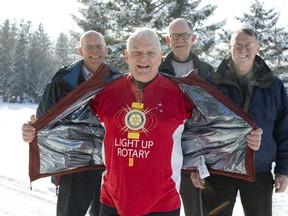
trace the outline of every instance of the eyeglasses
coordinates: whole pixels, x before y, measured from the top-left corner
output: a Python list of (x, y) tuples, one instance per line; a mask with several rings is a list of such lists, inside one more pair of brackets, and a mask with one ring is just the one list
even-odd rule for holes
[(179, 38), (180, 36), (182, 40), (188, 40), (192, 34), (188, 33), (183, 33), (179, 34), (176, 33), (172, 34), (171, 33), (170, 38), (173, 40), (178, 40)]
[(243, 48), (246, 49), (251, 49), (257, 45), (259, 44), (253, 43), (249, 43), (245, 44), (239, 43), (235, 43), (231, 45), (234, 47), (234, 48), (239, 50)]

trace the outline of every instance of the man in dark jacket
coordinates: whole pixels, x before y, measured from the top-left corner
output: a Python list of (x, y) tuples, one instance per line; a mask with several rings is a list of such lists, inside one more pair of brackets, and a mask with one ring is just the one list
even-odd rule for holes
[[(94, 74), (101, 63), (103, 63), (107, 53), (107, 49), (104, 38), (101, 34), (95, 31), (88, 31), (83, 34), (80, 39), (80, 43), (79, 52), (83, 59), (75, 63), (68, 67), (61, 68), (55, 75), (50, 83), (46, 87), (46, 88), (36, 112), (36, 117), (39, 118), (43, 115), (52, 107), (60, 101), (60, 100), (86, 80), (93, 76), (101, 76), (98, 74)], [(57, 206), (57, 216), (84, 216), (90, 206), (90, 215), (95, 216), (99, 216), (100, 201), (99, 203), (101, 180), (103, 170), (92, 170), (81, 172), (53, 177), (52, 180), (59, 188)], [(29, 134), (25, 135), (25, 130), (23, 130), (23, 140), (29, 142)], [(117, 70), (111, 67), (110, 74), (119, 73)], [(31, 124), (35, 121), (35, 117), (31, 117)], [(29, 124), (24, 124), (22, 128), (29, 127)]]
[(168, 28), (169, 35), (166, 36), (166, 42), (170, 45), (171, 50), (162, 60), (162, 62), (159, 68), (159, 71), (172, 75), (183, 76), (187, 75), (187, 73), (195, 69), (194, 73), (203, 79), (209, 74), (214, 71), (213, 67), (209, 64), (199, 59), (197, 55), (192, 52), (192, 46), (196, 40), (196, 36), (193, 32), (192, 25), (190, 22), (185, 19), (181, 18), (174, 19), (169, 25)]
[[(196, 40), (196, 36), (193, 32), (192, 25), (190, 22), (185, 19), (181, 18), (173, 19), (168, 28), (169, 35), (166, 36), (166, 42), (170, 45), (171, 51), (162, 59), (162, 63), (159, 68), (160, 72), (172, 75), (179, 76), (184, 76), (188, 73), (193, 70), (196, 75), (203, 79), (210, 73), (214, 72), (213, 67), (209, 64), (199, 59), (197, 55), (192, 52), (191, 48), (193, 44)], [(202, 214), (201, 209), (200, 198), (200, 189), (196, 188), (193, 184), (190, 177), (190, 173), (181, 172), (181, 181), (180, 192), (184, 208), (185, 215), (192, 215), (201, 216)]]
[[(240, 107), (244, 109), (264, 132), (263, 133), (260, 149), (255, 154), (255, 182), (250, 182), (229, 177), (225, 177), (217, 175), (212, 175), (205, 180), (205, 188), (203, 191), (203, 203), (208, 215), (230, 216), (232, 215), (237, 193), (239, 190), (243, 208), (246, 216), (272, 216), (272, 205), (273, 183), (277, 194), (286, 191), (288, 180), (288, 103), (287, 94), (282, 82), (273, 73), (261, 57), (257, 55), (260, 48), (260, 44), (256, 32), (250, 28), (243, 28), (235, 31), (232, 35), (229, 49), (231, 54), (223, 60), (216, 72), (208, 77), (208, 81), (220, 90), (224, 94)], [(274, 172), (274, 180), (271, 171), (272, 163), (275, 163)]]

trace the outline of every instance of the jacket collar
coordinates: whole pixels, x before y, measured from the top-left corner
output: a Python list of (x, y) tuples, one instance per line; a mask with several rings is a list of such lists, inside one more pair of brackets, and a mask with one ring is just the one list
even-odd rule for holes
[[(261, 88), (268, 88), (272, 86), (274, 82), (274, 76), (271, 70), (260, 56), (257, 55), (255, 58), (252, 74), (250, 82), (250, 85), (257, 86)], [(216, 71), (212, 76), (211, 81), (216, 84), (225, 84), (236, 85), (237, 87), (236, 76), (234, 70), (232, 66), (232, 60), (231, 55), (229, 55), (223, 60)]]
[[(175, 73), (174, 69), (172, 65), (172, 59), (177, 62), (179, 62), (173, 58), (173, 53), (171, 50), (162, 60), (162, 62), (159, 68), (159, 71), (164, 72), (168, 74), (175, 75)], [(196, 63), (198, 59), (200, 61), (196, 55), (193, 53), (191, 51), (189, 57), (185, 62), (191, 61), (193, 59), (194, 66), (196, 67)]]
[(63, 81), (64, 80), (69, 83), (70, 87), (71, 85), (72, 89), (75, 89), (79, 84), (79, 77), (82, 72), (83, 62), (83, 60), (81, 60), (77, 62), (68, 67), (67, 69), (70, 71), (63, 77)]

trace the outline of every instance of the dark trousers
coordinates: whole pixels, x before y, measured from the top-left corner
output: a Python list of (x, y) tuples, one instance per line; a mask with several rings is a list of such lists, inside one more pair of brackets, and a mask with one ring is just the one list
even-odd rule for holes
[[(116, 208), (103, 204), (101, 204), (100, 212), (100, 216), (121, 216), (118, 213)], [(177, 209), (172, 211), (166, 212), (158, 212), (146, 214), (146, 216), (180, 216), (180, 209)]]
[(61, 176), (59, 187), (58, 199), (57, 204), (57, 216), (85, 216), (91, 204), (90, 215), (93, 216), (99, 216), (100, 208), (100, 191), (102, 174), (103, 170), (92, 170), (90, 171), (85, 171), (77, 173), (65, 175)]
[(201, 189), (195, 187), (191, 179), (191, 173), (182, 172), (181, 175), (180, 193), (183, 205), (184, 211), (186, 216), (202, 216), (203, 214), (202, 215), (201, 193)]
[(271, 172), (256, 172), (256, 178), (255, 182), (250, 182), (233, 178), (216, 175), (212, 175), (205, 180), (205, 188), (202, 193), (203, 197), (203, 204), (207, 215), (212, 216), (231, 216), (232, 214), (238, 191), (239, 191), (242, 204), (245, 216), (272, 216), (272, 204), (273, 182), (273, 178)]

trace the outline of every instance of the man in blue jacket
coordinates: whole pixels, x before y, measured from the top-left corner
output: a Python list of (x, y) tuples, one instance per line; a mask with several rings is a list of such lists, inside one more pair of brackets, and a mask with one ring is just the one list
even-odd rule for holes
[[(260, 148), (255, 154), (255, 182), (250, 182), (233, 178), (216, 175), (212, 175), (205, 180), (205, 188), (203, 191), (203, 203), (208, 215), (230, 216), (232, 215), (237, 193), (239, 190), (243, 208), (246, 216), (272, 216), (272, 205), (273, 183), (276, 193), (280, 193), (286, 190), (288, 182), (288, 105), (287, 94), (281, 80), (276, 77), (261, 57), (257, 55), (260, 48), (260, 44), (256, 32), (250, 28), (244, 27), (235, 31), (232, 35), (229, 47), (230, 53), (222, 62), (216, 71), (208, 77), (208, 81), (240, 107), (243, 108), (263, 131), (262, 139)], [(201, 187), (199, 180), (195, 175), (193, 181), (197, 187)], [(275, 163), (274, 172), (274, 180), (271, 171), (272, 163)]]
[[(101, 34), (95, 31), (86, 31), (80, 38), (80, 43), (79, 52), (83, 59), (75, 63), (68, 67), (61, 68), (55, 75), (50, 83), (46, 87), (36, 113), (36, 117), (39, 118), (43, 115), (69, 93), (91, 77), (94, 76), (100, 76), (99, 74), (95, 74), (100, 64), (103, 63), (107, 54), (107, 49), (104, 38)], [(77, 173), (69, 174), (53, 177), (52, 178), (53, 183), (58, 187), (59, 184), (57, 207), (57, 216), (84, 216), (89, 208), (90, 206), (90, 210), (89, 212), (91, 216), (99, 216), (100, 201), (99, 203), (101, 180), (103, 170), (90, 170)], [(29, 130), (26, 135), (24, 130), (23, 135), (23, 139), (28, 142), (30, 141), (29, 134)], [(110, 73), (111, 75), (119, 73), (116, 69), (110, 67)], [(32, 115), (31, 123), (35, 122), (35, 117)], [(23, 125), (23, 128), (29, 127), (29, 123)]]

